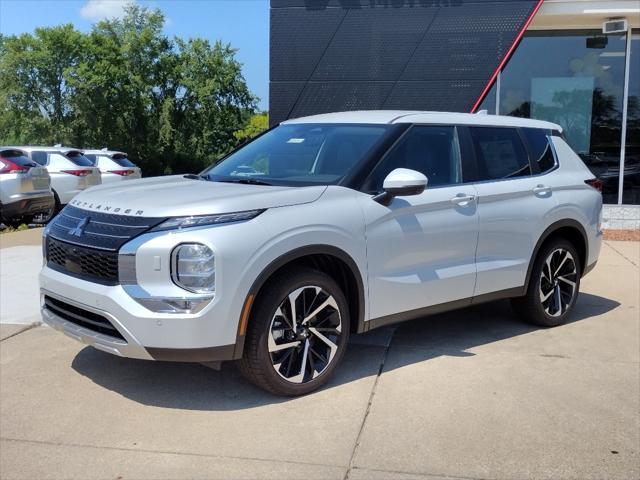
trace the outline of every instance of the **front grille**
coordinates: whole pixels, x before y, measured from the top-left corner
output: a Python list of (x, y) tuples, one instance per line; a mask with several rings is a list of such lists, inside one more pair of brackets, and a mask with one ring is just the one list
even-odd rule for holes
[(130, 240), (154, 227), (167, 218), (129, 216), (85, 210), (68, 205), (54, 218), (49, 227), (50, 235), (64, 242), (101, 250), (118, 251), (120, 247)]
[(46, 244), (47, 265), (54, 270), (83, 279), (107, 285), (116, 285), (118, 281), (118, 251), (122, 245), (145, 232), (167, 219), (165, 218), (132, 216), (90, 211), (67, 205), (49, 225)]
[(72, 323), (92, 331), (120, 339), (125, 340), (121, 334), (107, 318), (97, 313), (86, 310), (49, 296), (44, 296), (44, 308), (61, 318)]
[(58, 271), (87, 280), (107, 285), (116, 285), (118, 282), (118, 252), (102, 251), (63, 242), (48, 235), (46, 242), (47, 264), (50, 268)]

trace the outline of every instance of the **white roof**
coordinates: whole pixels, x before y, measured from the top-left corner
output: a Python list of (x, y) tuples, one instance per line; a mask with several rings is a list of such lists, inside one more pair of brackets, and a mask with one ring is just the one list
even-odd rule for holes
[(84, 149), (82, 150), (84, 154), (93, 154), (111, 156), (116, 154), (123, 155), (127, 155), (125, 152), (112, 150), (98, 149)]
[(43, 146), (13, 146), (9, 148), (19, 149), (28, 152), (34, 151), (35, 150), (40, 151), (53, 152), (57, 152), (65, 154), (69, 152), (82, 152), (82, 150), (78, 148), (68, 147)]
[(411, 123), (430, 124), (451, 124), (497, 126), (510, 126), (540, 128), (563, 131), (559, 125), (549, 122), (516, 117), (495, 115), (463, 113), (416, 111), (386, 110), (373, 110), (371, 111), (355, 111), (339, 112), (316, 115), (287, 120), (282, 124), (323, 123), (344, 123), (377, 124)]

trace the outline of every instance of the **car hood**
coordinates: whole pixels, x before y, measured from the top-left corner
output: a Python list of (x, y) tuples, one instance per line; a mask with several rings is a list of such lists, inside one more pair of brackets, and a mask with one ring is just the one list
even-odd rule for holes
[(86, 210), (134, 216), (157, 217), (200, 215), (236, 212), (257, 209), (279, 207), (313, 202), (319, 198), (328, 187), (324, 186), (290, 187), (252, 185), (187, 179), (182, 176), (169, 176), (148, 178), (93, 187), (81, 193), (72, 200), (70, 204)]

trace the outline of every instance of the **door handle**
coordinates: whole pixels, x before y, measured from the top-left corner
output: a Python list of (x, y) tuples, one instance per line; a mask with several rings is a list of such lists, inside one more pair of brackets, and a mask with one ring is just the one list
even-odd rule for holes
[(535, 194), (543, 194), (550, 193), (552, 188), (547, 186), (540, 184), (538, 185), (532, 189), (532, 192)]
[(460, 194), (450, 199), (451, 203), (461, 206), (466, 206), (475, 201), (476, 196), (474, 195), (468, 195)]

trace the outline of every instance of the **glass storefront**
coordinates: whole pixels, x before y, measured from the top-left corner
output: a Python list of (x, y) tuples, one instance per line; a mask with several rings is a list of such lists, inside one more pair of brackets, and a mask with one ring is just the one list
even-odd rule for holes
[[(627, 34), (603, 35), (599, 30), (569, 30), (564, 31), (529, 31), (523, 39), (480, 107), (491, 114), (496, 112), (496, 102), (499, 114), (547, 120), (562, 125), (566, 139), (596, 176), (604, 181), (603, 199), (606, 204), (618, 203), (625, 68)], [(639, 34), (633, 35), (629, 88), (627, 133), (624, 178), (623, 203), (640, 204), (640, 78), (640, 55)]]
[(627, 124), (625, 148), (625, 158), (623, 196), (623, 204), (640, 204), (640, 29), (633, 31), (632, 37), (630, 62), (627, 117)]

